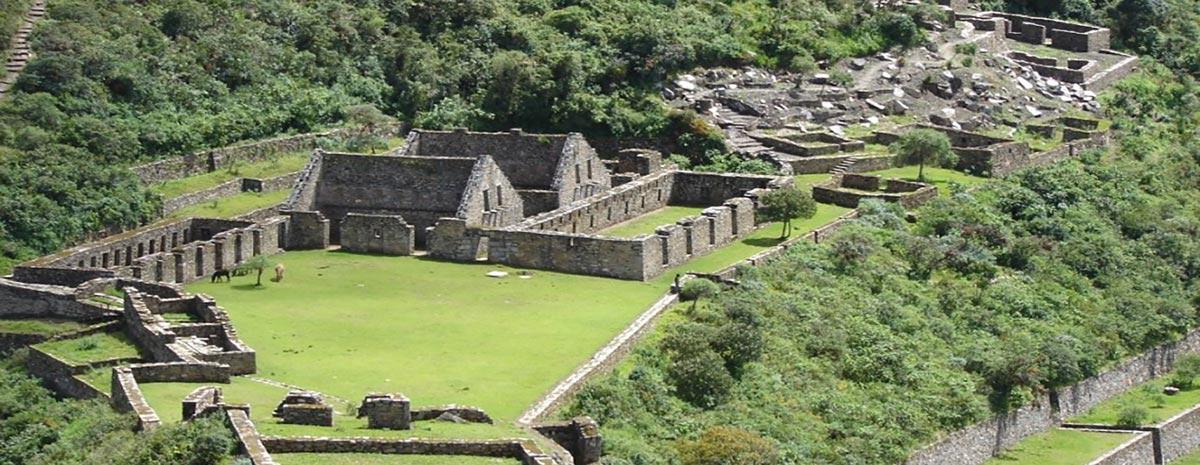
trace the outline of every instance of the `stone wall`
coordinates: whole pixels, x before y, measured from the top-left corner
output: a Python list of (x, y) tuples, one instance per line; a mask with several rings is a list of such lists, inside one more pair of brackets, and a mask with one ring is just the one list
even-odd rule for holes
[(18, 317), (60, 318), (64, 319), (90, 321), (111, 317), (116, 313), (98, 304), (78, 300), (74, 288), (50, 285), (26, 283), (0, 278), (0, 316), (9, 318)]
[[(81, 399), (102, 398), (108, 397), (106, 394), (75, 376), (84, 373), (93, 367), (86, 365), (73, 365), (66, 361), (36, 347), (30, 347), (25, 362), (25, 367), (29, 374), (38, 379), (50, 390), (61, 396)], [(100, 363), (94, 364), (98, 368), (112, 365), (121, 361), (115, 360), (107, 363)]]
[(1116, 65), (1094, 75), (1089, 81), (1084, 84), (1084, 88), (1097, 91), (1104, 89), (1136, 71), (1138, 67), (1138, 58), (1135, 56), (1107, 49), (1100, 52), (1109, 55), (1116, 55), (1122, 58)]
[(531, 441), (508, 439), (480, 440), (446, 439), (403, 439), (352, 437), (329, 438), (323, 437), (262, 437), (262, 443), (270, 453), (350, 453), (477, 456), (519, 459), (524, 464), (542, 464), (547, 465), (556, 463)]
[[(342, 137), (349, 129), (336, 129), (330, 131), (286, 136), (236, 145), (194, 153), (133, 167), (130, 169), (147, 185), (211, 172), (226, 168), (239, 163), (248, 163), (273, 158), (283, 154), (312, 150), (320, 139)], [(392, 126), (382, 129), (385, 134), (392, 134), (403, 130), (402, 126)]]
[(289, 188), (294, 185), (300, 174), (296, 172), (265, 179), (241, 178), (229, 181), (208, 189), (184, 194), (171, 198), (165, 199), (160, 214), (164, 216), (185, 208), (237, 195), (243, 192), (269, 192)]
[(896, 179), (888, 179), (880, 191), (881, 177), (868, 175), (844, 174), (835, 177), (832, 181), (812, 186), (812, 196), (817, 202), (842, 206), (848, 208), (856, 208), (863, 199), (876, 199), (900, 204), (906, 208), (915, 208), (937, 197), (937, 187), (921, 183), (908, 182)]
[(135, 378), (140, 382), (211, 382), (229, 384), (231, 377), (230, 366), (217, 363), (207, 362), (189, 361), (182, 362), (135, 364), (128, 366)]
[[(1131, 439), (1100, 457), (1088, 463), (1088, 465), (1147, 465), (1156, 463), (1154, 443), (1152, 432), (1136, 432)], [(1113, 432), (1109, 434), (1123, 434), (1121, 433)]]
[(158, 427), (162, 422), (143, 394), (132, 372), (126, 367), (115, 367), (113, 371), (111, 391), (111, 405), (119, 412), (134, 412), (138, 418), (137, 426), (139, 430), (148, 430)]
[(96, 279), (115, 277), (115, 273), (110, 270), (98, 269), (82, 269), (59, 266), (48, 267), (28, 266), (18, 266), (13, 269), (11, 279), (25, 283), (46, 284), (59, 286), (74, 287)]
[(253, 465), (277, 465), (265, 447), (260, 436), (247, 411), (238, 409), (226, 409), (225, 412), (228, 423), (233, 432), (238, 443), (239, 453), (246, 455)]
[(707, 173), (687, 171), (676, 171), (674, 177), (669, 203), (679, 205), (720, 205), (728, 199), (741, 197), (757, 189), (767, 189), (787, 187), (794, 184), (794, 179), (790, 177), (782, 177), (725, 173)]
[(1200, 448), (1200, 406), (1196, 406), (1157, 425), (1159, 444), (1163, 463), (1168, 463)]
[(373, 253), (392, 255), (411, 255), (414, 250), (415, 243), (414, 227), (406, 223), (400, 215), (372, 215), (351, 213), (346, 216), (341, 225), (341, 241), (342, 249), (350, 252)]
[(598, 424), (592, 419), (588, 417), (579, 417), (572, 420), (535, 425), (534, 429), (539, 433), (554, 441), (568, 451), (574, 459), (575, 465), (585, 465), (599, 462), (602, 452), (602, 439), (600, 435)]
[(973, 17), (987, 19), (1002, 19), (1006, 21), (1005, 30), (1009, 38), (1041, 45), (1044, 39), (1049, 38), (1051, 47), (1076, 52), (1097, 52), (1110, 47), (1110, 30), (1106, 28), (1080, 23), (1017, 14), (997, 12), (985, 12)]
[(468, 422), (488, 424), (492, 424), (493, 420), (486, 412), (479, 408), (461, 405), (449, 404), (451, 405), (429, 406), (411, 409), (410, 415), (412, 421), (420, 421), (435, 420), (446, 414), (452, 415)]
[(533, 217), (513, 226), (514, 229), (586, 234), (595, 232), (638, 217), (667, 206), (672, 194), (675, 177), (674, 172), (660, 172), (627, 183), (580, 203)]
[(649, 274), (644, 264), (648, 262), (646, 252), (648, 239), (644, 237), (631, 239), (590, 236), (544, 231), (488, 230), (483, 234), (488, 238), (487, 253), (488, 261), (518, 267), (636, 280), (646, 280), (657, 274)]

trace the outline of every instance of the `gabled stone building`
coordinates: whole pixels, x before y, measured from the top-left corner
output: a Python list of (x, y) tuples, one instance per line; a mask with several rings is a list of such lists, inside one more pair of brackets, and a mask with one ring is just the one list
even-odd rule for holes
[(284, 210), (291, 216), (292, 230), (288, 246), (300, 248), (324, 247), (330, 244), (341, 244), (349, 250), (393, 254), (407, 254), (425, 242), (425, 230), (441, 218), (456, 218), (480, 227), (499, 227), (519, 222), (523, 217), (523, 201), (492, 157), (485, 154), (472, 157), (422, 157), (318, 152), (314, 155)]
[(463, 157), (474, 158), (486, 155), (492, 157), (524, 201), (524, 216), (530, 216), (559, 208), (603, 192), (612, 186), (610, 175), (597, 153), (580, 134), (529, 134), (517, 128), (506, 132), (491, 133), (486, 132), (414, 130), (410, 133), (404, 146), (396, 151), (396, 155), (414, 157)]

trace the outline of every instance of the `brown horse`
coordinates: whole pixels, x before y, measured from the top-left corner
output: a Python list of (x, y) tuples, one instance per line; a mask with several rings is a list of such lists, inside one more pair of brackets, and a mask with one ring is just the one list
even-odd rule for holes
[(216, 270), (211, 276), (211, 280), (210, 282), (214, 283), (219, 282), (223, 277), (227, 283), (228, 282), (231, 281), (231, 275), (230, 271), (226, 270)]

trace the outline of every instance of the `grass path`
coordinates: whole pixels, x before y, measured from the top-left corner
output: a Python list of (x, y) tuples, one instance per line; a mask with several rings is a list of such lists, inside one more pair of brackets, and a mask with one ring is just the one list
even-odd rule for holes
[(285, 201), (290, 193), (289, 189), (263, 193), (251, 192), (244, 192), (233, 196), (202, 203), (181, 209), (171, 213), (165, 218), (172, 219), (179, 219), (189, 217), (222, 218), (233, 218), (257, 210), (277, 205)]
[(1001, 455), (988, 461), (984, 465), (1084, 465), (1117, 446), (1133, 438), (1132, 434), (1059, 429), (1054, 430), (1029, 437)]
[(675, 206), (668, 206), (661, 209), (648, 213), (636, 218), (610, 227), (597, 232), (598, 235), (614, 237), (633, 237), (644, 234), (653, 234), (658, 227), (669, 224), (673, 224), (677, 221), (686, 217), (700, 215), (705, 207)]
[(514, 459), (505, 459), (482, 457), (454, 456), (421, 456), (399, 455), (359, 454), (298, 454), (274, 454), (272, 458), (281, 465), (461, 465), (516, 465), (521, 463)]

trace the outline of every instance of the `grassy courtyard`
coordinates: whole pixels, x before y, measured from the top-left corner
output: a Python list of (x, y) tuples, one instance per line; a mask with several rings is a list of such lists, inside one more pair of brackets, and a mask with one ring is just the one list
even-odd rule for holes
[(310, 152), (304, 151), (284, 154), (272, 159), (252, 163), (240, 164), (231, 168), (221, 169), (207, 173), (168, 181), (152, 186), (150, 190), (161, 195), (165, 198), (170, 198), (215, 187), (223, 183), (237, 179), (246, 178), (268, 178), (298, 171), (304, 167), (310, 158)]
[(0, 333), (45, 335), (51, 336), (81, 329), (86, 325), (75, 321), (51, 319), (9, 319), (5, 320), (0, 320)]
[(1122, 433), (1098, 432), (1063, 429), (1056, 429), (1029, 437), (999, 456), (988, 461), (985, 465), (1084, 465), (1119, 445), (1133, 438), (1132, 434)]
[[(956, 183), (967, 188), (987, 182), (987, 178), (975, 176), (951, 169), (931, 167), (927, 166), (924, 170), (926, 181), (936, 186), (939, 191), (939, 195), (947, 195), (951, 193), (951, 184)], [(919, 167), (914, 165), (893, 168), (867, 173), (868, 174), (881, 176), (885, 178), (896, 178), (911, 181), (917, 181)]]
[(1175, 460), (1170, 462), (1173, 465), (1200, 465), (1200, 450), (1191, 453), (1180, 457)]
[(615, 237), (634, 237), (645, 234), (653, 234), (658, 227), (674, 223), (682, 218), (700, 215), (705, 207), (677, 206), (668, 206), (655, 211), (605, 229), (598, 232), (599, 235)]
[(139, 357), (138, 349), (124, 334), (119, 333), (98, 333), (79, 338), (45, 342), (34, 346), (46, 352), (54, 355), (69, 363), (80, 365), (118, 358), (134, 358)]
[(281, 465), (447, 465), (451, 464), (472, 465), (515, 465), (521, 463), (514, 459), (506, 459), (482, 457), (454, 456), (416, 456), (394, 455), (364, 454), (298, 454), (275, 454), (271, 456)]
[(1175, 395), (1169, 396), (1162, 393), (1168, 381), (1161, 378), (1142, 385), (1098, 405), (1084, 414), (1071, 419), (1075, 423), (1100, 424), (1113, 425), (1117, 423), (1121, 410), (1127, 406), (1134, 405), (1144, 407), (1150, 414), (1147, 424), (1156, 424), (1168, 419), (1200, 403), (1200, 385), (1182, 391)]
[(233, 218), (257, 210), (280, 204), (290, 195), (290, 190), (279, 190), (265, 193), (249, 192), (244, 192), (233, 196), (195, 205), (173, 212), (165, 218), (174, 219), (193, 217), (220, 218)]

